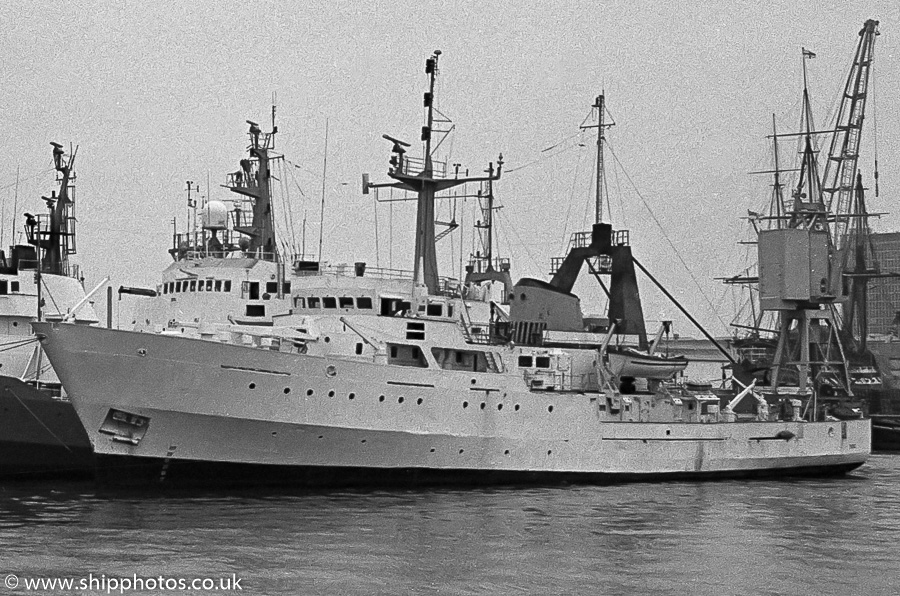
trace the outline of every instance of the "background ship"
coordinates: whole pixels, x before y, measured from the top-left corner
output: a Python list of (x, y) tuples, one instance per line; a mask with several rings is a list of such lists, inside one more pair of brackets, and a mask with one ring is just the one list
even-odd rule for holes
[(96, 324), (98, 320), (83, 288), (79, 269), (68, 258), (76, 252), (75, 231), (74, 161), (78, 149), (66, 154), (60, 144), (52, 143), (54, 169), (57, 175), (58, 190), (43, 198), (48, 212), (35, 215), (26, 214), (25, 229), (28, 244), (11, 245), (8, 253), (0, 252), (0, 359), (0, 478), (30, 480), (41, 477), (87, 477), (93, 474), (93, 458), (88, 438), (52, 367), (31, 332), (30, 322), (34, 320), (65, 320), (80, 324)]

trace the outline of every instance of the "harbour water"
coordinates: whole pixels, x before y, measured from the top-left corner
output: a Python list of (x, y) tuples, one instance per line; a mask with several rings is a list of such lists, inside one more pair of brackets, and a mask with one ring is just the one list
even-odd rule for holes
[[(900, 504), (900, 455), (878, 455), (856, 472), (839, 478), (772, 481), (738, 481), (484, 489), (144, 495), (99, 493), (89, 484), (20, 484), (0, 486), (0, 594), (210, 593), (293, 594), (580, 594), (767, 595), (896, 594), (900, 588)], [(190, 590), (124, 589), (124, 580), (214, 580), (217, 590)], [(26, 580), (72, 578), (72, 589), (27, 589)], [(240, 590), (219, 590), (219, 581), (236, 581)]]

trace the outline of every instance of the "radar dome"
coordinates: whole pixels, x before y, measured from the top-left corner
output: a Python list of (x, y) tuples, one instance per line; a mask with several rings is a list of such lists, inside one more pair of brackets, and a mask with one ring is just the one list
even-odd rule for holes
[(228, 209), (224, 202), (216, 201), (210, 201), (202, 208), (202, 228), (210, 230), (225, 230), (227, 227), (228, 213)]

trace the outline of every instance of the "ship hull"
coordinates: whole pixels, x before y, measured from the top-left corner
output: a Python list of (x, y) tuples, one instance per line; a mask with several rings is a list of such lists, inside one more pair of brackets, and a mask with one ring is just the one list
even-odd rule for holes
[(606, 485), (636, 482), (693, 481), (737, 479), (822, 477), (843, 475), (861, 466), (863, 462), (833, 463), (795, 467), (788, 470), (766, 468), (693, 472), (689, 471), (652, 473), (568, 472), (552, 472), (486, 469), (382, 468), (335, 466), (295, 466), (239, 463), (199, 460), (177, 460), (162, 458), (102, 455), (97, 457), (97, 482), (107, 488), (140, 489), (154, 488), (169, 489), (241, 488), (252, 487), (353, 488), (383, 487), (464, 487), (578, 484)]
[(273, 485), (483, 484), (638, 481), (642, 480), (831, 474), (846, 472), (867, 461), (871, 437), (868, 419), (827, 423), (654, 423), (601, 420), (598, 394), (529, 391), (522, 380), (490, 373), (419, 369), (354, 360), (292, 354), (206, 341), (65, 325), (40, 324), (35, 327), (82, 420), (98, 458), (101, 483)]
[(48, 392), (38, 389), (15, 378), (2, 376), (0, 380), (0, 477), (5, 480), (70, 479), (84, 479), (93, 477), (94, 461), (89, 440), (71, 402), (54, 398)]

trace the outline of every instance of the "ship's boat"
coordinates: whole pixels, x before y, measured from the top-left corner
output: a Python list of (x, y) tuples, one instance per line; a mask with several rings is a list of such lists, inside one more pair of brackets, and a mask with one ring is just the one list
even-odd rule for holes
[(628, 347), (610, 347), (607, 351), (608, 365), (613, 374), (619, 376), (661, 380), (671, 379), (686, 368), (688, 364), (688, 359), (681, 356), (668, 356)]
[[(730, 415), (717, 396), (704, 386), (689, 387), (672, 379), (622, 377), (607, 365), (609, 348), (615, 336), (638, 336), (638, 349), (656, 353), (646, 340), (634, 269), (637, 264), (625, 235), (600, 221), (579, 237), (550, 282), (525, 277), (513, 285), (503, 267), (473, 267), (461, 283), (438, 276), (434, 204), (438, 193), (465, 184), (484, 184), (492, 197), (491, 183), (501, 176), (502, 160), (478, 177), (446, 175), (446, 166), (433, 158), (434, 89), (439, 51), (426, 61), (428, 80), (422, 160), (406, 155), (409, 144), (394, 138), (388, 184), (371, 184), (364, 175), (364, 190), (390, 185), (416, 194), (418, 212), (412, 273), (403, 277), (362, 269), (290, 285), (290, 312), (273, 317), (270, 326), (204, 322), (195, 329), (148, 333), (44, 322), (33, 327), (71, 396), (96, 453), (101, 483), (149, 486), (272, 485), (496, 484), (548, 482), (611, 482), (652, 479), (746, 477), (845, 473), (863, 464), (869, 455), (869, 420), (802, 422), (798, 404), (770, 412), (761, 405), (751, 420)], [(571, 286), (583, 264), (603, 263), (601, 274), (610, 276), (608, 326), (596, 325), (581, 314), (581, 303)], [(502, 301), (494, 301), (484, 284), (503, 284)], [(751, 386), (735, 400), (753, 395)]]

